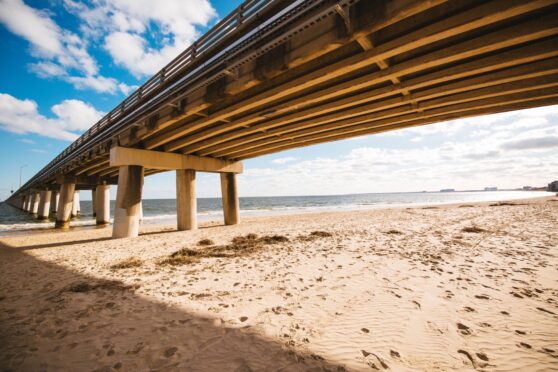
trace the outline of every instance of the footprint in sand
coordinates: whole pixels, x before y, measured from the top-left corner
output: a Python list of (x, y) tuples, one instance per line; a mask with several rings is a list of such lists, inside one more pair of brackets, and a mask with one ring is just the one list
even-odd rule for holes
[(471, 333), (471, 331), (469, 327), (461, 323), (457, 323), (457, 327), (459, 330), (461, 334), (466, 335), (470, 335)]

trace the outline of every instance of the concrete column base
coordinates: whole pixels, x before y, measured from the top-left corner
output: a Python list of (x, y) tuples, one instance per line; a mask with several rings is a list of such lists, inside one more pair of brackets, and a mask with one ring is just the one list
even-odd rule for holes
[(220, 173), (221, 180), (222, 202), (223, 204), (224, 220), (225, 225), (232, 225), (240, 223), (239, 206), (239, 202), (236, 183), (236, 173)]
[(143, 184), (144, 168), (140, 166), (121, 166), (119, 170), (117, 195), (116, 200), (115, 212), (113, 230), (113, 238), (137, 237), (139, 233), (139, 223), (141, 203), (141, 196)]
[(80, 216), (80, 196), (79, 191), (74, 191), (74, 194), (72, 207), (71, 218), (76, 218)]
[(196, 173), (194, 170), (186, 169), (176, 170), (176, 189), (177, 195), (176, 199), (177, 217), (177, 228), (179, 231), (186, 230), (192, 230), (197, 229), (197, 210), (196, 189), (196, 185), (195, 181), (196, 177)]
[(69, 228), (70, 221), (73, 205), (73, 200), (75, 192), (75, 184), (71, 183), (61, 184), (59, 204), (57, 210), (55, 228)]
[(46, 191), (41, 191), (40, 196), (40, 201), (39, 205), (38, 216), (37, 218), (40, 220), (45, 220), (49, 218), (50, 210), (51, 195), (51, 191), (45, 190)]
[(110, 223), (110, 185), (97, 185), (95, 195), (96, 217), (96, 225), (105, 225)]

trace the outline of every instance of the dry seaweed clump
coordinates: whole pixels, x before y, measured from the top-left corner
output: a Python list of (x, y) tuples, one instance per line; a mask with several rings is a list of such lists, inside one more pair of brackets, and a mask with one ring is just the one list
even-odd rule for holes
[(279, 235), (268, 235), (260, 237), (255, 234), (248, 234), (244, 236), (238, 236), (232, 239), (230, 244), (224, 245), (207, 246), (202, 248), (196, 249), (185, 248), (173, 253), (159, 262), (160, 265), (181, 265), (194, 263), (198, 262), (201, 258), (227, 258), (245, 256), (256, 252), (262, 249), (267, 245), (273, 244), (284, 243), (290, 241), (287, 237)]
[(462, 232), (471, 233), (480, 233), (488, 231), (477, 226), (468, 226), (470, 227), (466, 227), (461, 230)]
[(135, 257), (131, 257), (127, 259), (112, 265), (110, 268), (114, 270), (132, 268), (137, 267), (141, 267), (144, 263), (139, 259)]
[(198, 244), (200, 246), (210, 246), (215, 244), (213, 240), (209, 239), (206, 238), (199, 241)]
[(312, 241), (321, 238), (332, 237), (333, 235), (332, 233), (325, 231), (313, 231), (307, 235), (299, 235), (296, 240), (303, 241)]
[(65, 292), (84, 293), (92, 291), (99, 289), (106, 290), (124, 290), (129, 289), (132, 287), (123, 284), (122, 282), (115, 280), (98, 280), (100, 281), (82, 282), (78, 282), (71, 284), (63, 289), (61, 292)]
[(386, 234), (399, 235), (404, 234), (401, 231), (393, 229), (391, 229), (385, 232)]

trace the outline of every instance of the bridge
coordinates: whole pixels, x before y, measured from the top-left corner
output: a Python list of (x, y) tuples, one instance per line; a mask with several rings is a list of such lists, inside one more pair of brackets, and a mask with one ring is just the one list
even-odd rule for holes
[(196, 172), (220, 172), (225, 225), (239, 223), (239, 207), (236, 177), (243, 169), (242, 160), (299, 147), (454, 119), (549, 105), (558, 104), (558, 0), (247, 0), (238, 7), (88, 130), (12, 195), (7, 202), (44, 220), (55, 212), (57, 229), (68, 227), (71, 216), (79, 212), (79, 190), (92, 190), (94, 210), (98, 224), (109, 223), (109, 185), (118, 185), (112, 237), (132, 237), (138, 235), (143, 177), (175, 169), (177, 189), (177, 225), (179, 230), (196, 229)]

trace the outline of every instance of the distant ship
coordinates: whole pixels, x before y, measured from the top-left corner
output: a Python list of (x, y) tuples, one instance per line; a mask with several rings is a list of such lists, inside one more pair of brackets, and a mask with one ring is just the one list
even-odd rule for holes
[(441, 189), (440, 192), (455, 192), (455, 189)]

